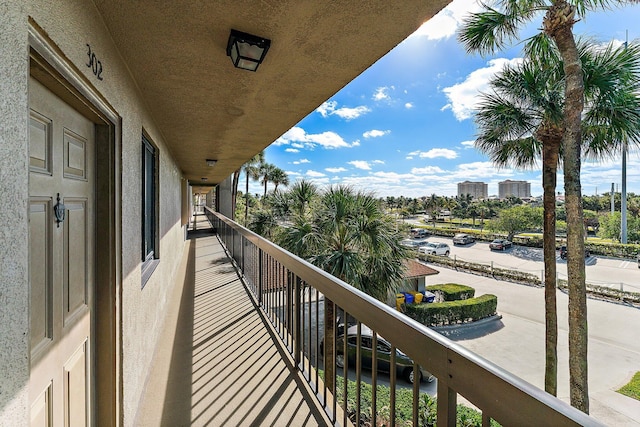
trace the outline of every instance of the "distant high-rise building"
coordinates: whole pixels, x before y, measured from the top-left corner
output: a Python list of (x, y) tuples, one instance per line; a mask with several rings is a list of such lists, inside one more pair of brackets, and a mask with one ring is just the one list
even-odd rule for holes
[(504, 199), (510, 196), (514, 196), (520, 198), (526, 198), (531, 197), (531, 184), (526, 181), (518, 181), (506, 180), (499, 183), (499, 198)]
[(471, 195), (475, 199), (488, 199), (488, 185), (483, 182), (472, 182), (468, 180), (457, 184), (458, 190), (457, 192), (458, 196), (463, 196), (467, 194)]

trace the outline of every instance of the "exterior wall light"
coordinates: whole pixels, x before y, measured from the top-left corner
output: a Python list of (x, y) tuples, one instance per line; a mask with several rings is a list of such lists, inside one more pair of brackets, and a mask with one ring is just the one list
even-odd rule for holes
[(258, 67), (262, 62), (270, 46), (271, 40), (248, 34), (237, 30), (231, 29), (227, 47), (227, 55), (230, 56), (233, 63), (236, 68), (252, 71), (256, 71)]
[(206, 163), (208, 167), (213, 167), (217, 162), (217, 160), (213, 159), (206, 159)]

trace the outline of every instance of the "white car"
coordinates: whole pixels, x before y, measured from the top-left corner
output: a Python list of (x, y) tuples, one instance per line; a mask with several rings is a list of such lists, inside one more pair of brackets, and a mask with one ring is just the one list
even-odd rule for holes
[(434, 255), (440, 255), (449, 256), (450, 252), (450, 248), (448, 244), (444, 243), (435, 243), (429, 242), (424, 245), (419, 247), (419, 253), (423, 254)]

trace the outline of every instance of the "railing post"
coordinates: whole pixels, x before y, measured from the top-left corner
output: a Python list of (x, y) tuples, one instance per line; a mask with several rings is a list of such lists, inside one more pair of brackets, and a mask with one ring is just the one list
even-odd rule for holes
[(258, 251), (258, 302), (260, 306), (262, 306), (263, 288), (263, 254), (262, 249), (259, 248)]
[(442, 379), (438, 379), (437, 388), (437, 425), (441, 427), (443, 426), (454, 427), (456, 426), (456, 417), (457, 395), (455, 391), (448, 387), (446, 380)]
[(295, 340), (294, 344), (295, 354), (295, 363), (297, 368), (300, 369), (301, 358), (302, 348), (302, 336), (301, 313), (302, 309), (301, 298), (301, 280), (296, 276), (294, 284), (295, 287), (294, 292), (294, 303), (293, 303), (295, 311), (294, 314), (294, 334)]

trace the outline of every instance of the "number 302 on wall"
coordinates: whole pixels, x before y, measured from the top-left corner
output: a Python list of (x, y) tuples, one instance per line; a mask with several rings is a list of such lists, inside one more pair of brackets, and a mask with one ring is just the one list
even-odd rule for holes
[(86, 44), (87, 47), (88, 63), (85, 65), (90, 68), (95, 76), (96, 76), (98, 80), (103, 80), (102, 73), (103, 69), (101, 61), (97, 59), (96, 55), (92, 50), (90, 45)]

